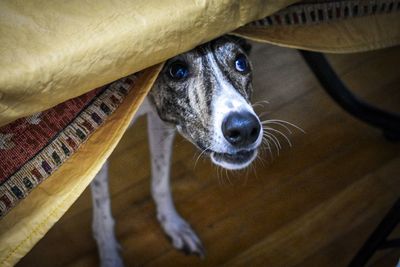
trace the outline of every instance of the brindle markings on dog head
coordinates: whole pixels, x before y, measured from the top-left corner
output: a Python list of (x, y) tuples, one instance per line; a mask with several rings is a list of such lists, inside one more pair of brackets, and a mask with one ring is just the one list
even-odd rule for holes
[[(228, 142), (222, 133), (221, 126), (225, 118), (229, 113), (246, 111), (256, 116), (250, 104), (250, 99), (252, 91), (252, 66), (246, 57), (245, 52), (235, 39), (228, 37), (222, 37), (198, 47), (188, 52), (175, 57), (167, 61), (154, 86), (150, 93), (151, 98), (161, 119), (175, 125), (181, 134), (204, 151), (210, 153), (213, 159), (214, 163), (230, 169), (242, 168), (248, 165), (254, 158), (262, 137), (262, 129), (257, 142), (245, 149), (255, 151), (254, 157), (244, 164), (235, 166), (216, 162), (213, 152), (222, 155), (233, 155), (241, 151)], [(180, 65), (185, 66), (187, 70), (183, 79), (176, 79), (171, 76), (171, 70)], [(246, 61), (247, 69), (240, 73), (235, 67), (235, 63), (238, 57), (243, 57)]]

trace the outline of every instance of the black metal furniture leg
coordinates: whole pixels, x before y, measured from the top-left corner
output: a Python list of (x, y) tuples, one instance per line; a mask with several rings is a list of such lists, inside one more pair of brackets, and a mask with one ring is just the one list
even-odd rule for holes
[(387, 240), (387, 238), (394, 229), (400, 222), (400, 200), (399, 198), (383, 219), (361, 248), (356, 255), (352, 260), (348, 266), (349, 267), (360, 267), (364, 266), (373, 255), (375, 251), (379, 249), (383, 249), (395, 247), (400, 247), (400, 239)]
[[(322, 86), (331, 97), (344, 109), (352, 115), (369, 124), (382, 130), (386, 138), (391, 141), (400, 141), (400, 115), (384, 111), (360, 100), (353, 94), (349, 90), (337, 75), (322, 53), (299, 50), (304, 59), (319, 81)], [(400, 223), (400, 200), (399, 198), (390, 210), (364, 244), (350, 263), (348, 267), (360, 267), (364, 266), (377, 250), (396, 247), (400, 247), (400, 239), (387, 240), (387, 238), (394, 229)]]
[(354, 116), (365, 122), (382, 130), (386, 138), (391, 141), (400, 141), (400, 115), (387, 112), (362, 101), (353, 94), (350, 91), (344, 84), (334, 71), (322, 53), (299, 50), (301, 54), (319, 81), (322, 86), (327, 92), (341, 107)]

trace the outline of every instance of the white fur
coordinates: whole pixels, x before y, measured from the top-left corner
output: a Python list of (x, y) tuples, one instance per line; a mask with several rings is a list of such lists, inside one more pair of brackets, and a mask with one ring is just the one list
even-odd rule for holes
[[(204, 249), (200, 240), (190, 226), (179, 214), (176, 210), (173, 201), (170, 189), (170, 165), (173, 141), (175, 133), (174, 129), (164, 123), (159, 117), (147, 99), (146, 99), (135, 116), (130, 125), (134, 123), (138, 117), (147, 114), (148, 122), (148, 130), (150, 146), (152, 177), (151, 188), (152, 195), (156, 204), (157, 212), (157, 217), (165, 233), (171, 238), (173, 246), (178, 249), (204, 257)], [(111, 214), (110, 201), (108, 186), (108, 162), (106, 162), (91, 184), (93, 205), (93, 231), (99, 253), (101, 263), (101, 267), (122, 267), (123, 263), (118, 251), (119, 246), (114, 233), (114, 221)]]
[(92, 228), (94, 237), (97, 243), (100, 259), (100, 263), (101, 267), (122, 267), (123, 263), (118, 251), (119, 245), (114, 233), (114, 220), (112, 216), (110, 202), (108, 183), (108, 162), (106, 162), (91, 184), (91, 188), (93, 205), (93, 211)]
[(254, 156), (253, 154), (249, 161), (246, 162), (241, 164), (233, 164), (228, 162), (220, 161), (215, 158), (214, 153), (211, 154), (211, 158), (213, 163), (217, 165), (219, 165), (226, 169), (231, 170), (240, 170), (245, 168), (257, 157), (258, 153), (258, 151), (254, 151)]
[[(222, 124), (224, 119), (232, 112), (237, 112), (246, 111), (254, 115), (258, 120), (258, 117), (251, 106), (237, 91), (222, 73), (216, 61), (212, 52), (208, 52), (207, 55), (208, 62), (213, 70), (213, 74), (218, 84), (218, 87), (215, 91), (212, 102), (212, 118), (211, 118), (213, 126), (213, 141), (210, 149), (218, 153), (227, 153), (231, 154), (237, 151), (225, 138), (222, 131)], [(257, 155), (257, 152), (248, 162), (241, 164), (233, 164), (217, 160), (211, 155), (212, 162), (227, 169), (233, 170), (245, 168), (252, 162)], [(248, 148), (249, 150), (256, 149), (262, 142), (263, 131), (262, 126), (259, 135), (256, 141), (252, 146)]]
[(172, 239), (173, 246), (178, 249), (187, 249), (192, 253), (196, 253), (204, 257), (202, 244), (197, 236), (186, 221), (179, 215), (175, 208), (170, 189), (170, 166), (172, 150), (172, 146), (175, 133), (175, 129), (168, 126), (161, 120), (155, 112), (150, 112), (148, 115), (148, 130), (152, 163), (151, 165), (152, 173), (152, 195), (157, 207), (157, 217), (166, 234)]
[[(148, 122), (148, 131), (150, 144), (151, 164), (152, 175), (151, 190), (157, 209), (157, 217), (165, 233), (171, 238), (173, 246), (178, 249), (204, 256), (204, 250), (200, 240), (190, 226), (179, 214), (175, 208), (170, 189), (170, 163), (175, 130), (161, 120), (147, 98), (130, 124), (134, 123), (137, 117), (147, 114)], [(93, 230), (99, 252), (102, 267), (124, 266), (118, 251), (118, 244), (114, 234), (114, 221), (111, 214), (108, 187), (107, 162), (92, 183), (92, 196), (94, 205)], [(212, 111), (211, 118), (213, 126), (212, 135), (212, 143), (210, 149), (216, 152), (233, 154), (238, 151), (225, 138), (222, 131), (222, 124), (226, 116), (232, 112), (248, 111), (258, 118), (249, 104), (226, 79), (219, 68), (212, 53), (208, 52), (207, 56), (210, 68), (212, 68), (214, 77), (218, 84), (211, 105)], [(240, 164), (233, 164), (217, 160), (211, 152), (211, 157), (214, 163), (228, 169), (240, 169), (249, 165), (257, 155), (256, 150), (251, 159), (247, 162)], [(261, 128), (257, 141), (248, 150), (256, 149), (261, 143), (263, 133)], [(195, 102), (195, 97), (189, 93), (189, 99)], [(205, 103), (207, 99), (200, 99), (200, 103)], [(203, 112), (200, 106), (198, 112)]]

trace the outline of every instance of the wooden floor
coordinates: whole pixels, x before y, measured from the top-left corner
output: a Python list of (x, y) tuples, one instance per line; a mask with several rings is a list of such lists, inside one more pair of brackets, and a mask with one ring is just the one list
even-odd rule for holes
[[(287, 144), (273, 160), (264, 153), (262, 162), (258, 162), (253, 170), (228, 174), (219, 172), (207, 159), (201, 160), (194, 166), (198, 153), (191, 144), (179, 137), (176, 141), (172, 169), (173, 187), (177, 208), (192, 225), (202, 239), (207, 251), (206, 260), (201, 260), (194, 256), (187, 256), (174, 250), (164, 236), (156, 220), (154, 207), (149, 192), (149, 170), (147, 138), (143, 119), (127, 132), (111, 158), (111, 189), (113, 201), (113, 212), (117, 221), (117, 236), (121, 243), (123, 256), (127, 266), (253, 266), (286, 267), (295, 266), (338, 267), (346, 265), (395, 200), (400, 194), (400, 145), (387, 142), (378, 131), (360, 122), (343, 112), (323, 91), (296, 51), (268, 45), (255, 45), (252, 52), (255, 71), (255, 101), (267, 99), (270, 103), (258, 112), (267, 112), (264, 118), (274, 118), (287, 120), (304, 128), (306, 135), (294, 130), (290, 138), (293, 144), (291, 149)], [(91, 236), (91, 213), (90, 190), (86, 191), (69, 211), (17, 266), (97, 266), (98, 262), (95, 244)], [(351, 88), (362, 97), (390, 110), (400, 112), (400, 47), (373, 52), (347, 55), (329, 55), (331, 63)], [(394, 267), (400, 255), (400, 249), (380, 252), (370, 262), (371, 267)]]

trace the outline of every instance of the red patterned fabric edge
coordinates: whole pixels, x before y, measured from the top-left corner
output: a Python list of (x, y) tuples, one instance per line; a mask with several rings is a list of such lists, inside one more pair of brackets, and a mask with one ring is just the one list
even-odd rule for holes
[[(0, 185), (0, 218), (7, 214), (14, 206), (24, 198), (36, 187), (56, 170), (72, 155), (76, 152), (81, 144), (85, 142), (92, 133), (117, 109), (133, 86), (136, 79), (136, 75), (131, 75), (105, 86), (103, 90), (92, 98), (89, 104), (85, 106), (77, 113), (76, 117), (50, 139), (48, 141), (38, 153), (22, 164), (18, 170), (8, 177), (0, 177), (1, 184)], [(7, 139), (1, 144), (4, 149), (12, 146), (10, 144), (11, 140)], [(48, 110), (57, 109), (60, 114), (60, 105)], [(20, 133), (29, 135), (29, 129)], [(0, 161), (6, 162), (11, 159), (2, 158)], [(25, 119), (35, 118), (35, 114)], [(82, 96), (82, 98), (87, 98), (87, 94)], [(88, 93), (93, 95), (93, 91)]]

